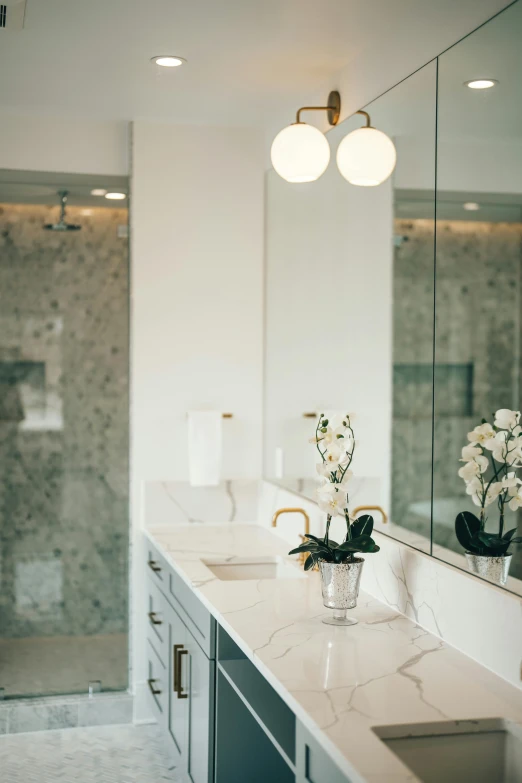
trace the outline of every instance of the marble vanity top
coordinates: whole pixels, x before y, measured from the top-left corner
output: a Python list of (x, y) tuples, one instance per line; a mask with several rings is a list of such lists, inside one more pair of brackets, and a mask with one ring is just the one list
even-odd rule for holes
[(383, 603), (361, 592), (358, 607), (349, 613), (360, 621), (356, 626), (338, 628), (320, 622), (328, 612), (322, 604), (319, 573), (308, 573), (304, 579), (235, 581), (219, 581), (203, 563), (201, 558), (285, 555), (289, 545), (268, 530), (258, 525), (231, 524), (210, 526), (180, 525), (149, 529), (146, 534), (222, 626), (328, 752), (353, 783), (401, 783), (418, 780), (372, 731), (372, 727), (433, 721), (502, 717), (522, 724), (522, 692)]

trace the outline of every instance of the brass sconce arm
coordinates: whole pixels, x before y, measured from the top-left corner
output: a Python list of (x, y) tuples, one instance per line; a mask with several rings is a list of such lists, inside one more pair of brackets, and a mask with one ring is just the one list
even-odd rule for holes
[(340, 115), (341, 101), (339, 92), (335, 91), (330, 92), (326, 106), (307, 106), (299, 108), (296, 114), (296, 123), (299, 124), (302, 122), (301, 117), (301, 113), (305, 111), (327, 111), (328, 121), (330, 125), (334, 126), (338, 123)]
[(359, 114), (364, 116), (366, 119), (366, 123), (365, 127), (369, 128), (373, 127), (371, 125), (371, 121), (369, 113), (363, 110), (359, 110), (355, 112), (355, 114)]

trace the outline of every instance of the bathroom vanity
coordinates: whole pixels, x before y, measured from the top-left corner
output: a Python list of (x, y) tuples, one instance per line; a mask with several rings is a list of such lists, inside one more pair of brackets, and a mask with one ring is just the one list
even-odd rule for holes
[[(242, 524), (217, 525), (174, 525), (149, 530), (145, 536), (148, 607), (147, 636), (148, 691), (152, 712), (163, 730), (165, 745), (176, 764), (191, 783), (260, 783), (269, 780), (279, 783), (402, 783), (408, 781), (465, 781), (461, 766), (442, 773), (435, 760), (447, 757), (436, 749), (450, 746), (461, 750), (461, 758), (476, 756), (474, 745), (491, 748), (473, 779), (476, 783), (515, 782), (522, 766), (521, 744), (522, 700), (520, 691), (389, 607), (362, 593), (353, 613), (360, 623), (350, 628), (336, 628), (320, 622), (328, 611), (323, 607), (318, 574), (302, 572), (297, 561), (286, 557), (287, 544), (262, 526)], [(493, 777), (487, 759), (502, 777)]]

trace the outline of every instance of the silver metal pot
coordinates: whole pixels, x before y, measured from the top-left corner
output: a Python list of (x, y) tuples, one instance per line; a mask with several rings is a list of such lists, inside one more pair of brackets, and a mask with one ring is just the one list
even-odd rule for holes
[(333, 616), (324, 619), (323, 623), (335, 625), (352, 625), (358, 622), (355, 618), (347, 618), (347, 610), (356, 607), (364, 559), (357, 557), (353, 561), (337, 564), (324, 561), (319, 562), (321, 577), (323, 602), (325, 606), (333, 610)]
[(511, 554), (500, 556), (489, 556), (477, 555), (466, 551), (465, 555), (467, 562), (469, 571), (502, 586), (506, 584), (512, 557)]

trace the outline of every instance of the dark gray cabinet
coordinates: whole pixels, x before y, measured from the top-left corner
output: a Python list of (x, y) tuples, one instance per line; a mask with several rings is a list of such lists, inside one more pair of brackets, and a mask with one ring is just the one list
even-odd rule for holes
[(296, 732), (296, 783), (350, 783), (350, 779), (340, 771), (330, 757), (308, 729), (297, 721)]
[[(151, 709), (165, 735), (169, 755), (188, 783), (211, 783), (214, 779), (215, 660), (212, 656), (215, 648), (214, 620), (191, 591), (188, 597), (187, 588), (176, 575), (172, 580), (173, 573), (159, 553), (155, 552), (149, 544), (147, 566), (151, 572), (148, 577), (147, 645), (148, 687)], [(176, 585), (182, 586), (181, 597), (185, 602), (185, 608), (177, 598)]]
[(185, 783), (337, 783), (351, 783), (309, 731), (297, 721), (294, 713), (233, 640), (216, 622), (194, 593), (169, 566), (165, 559), (147, 543), (148, 593), (147, 636), (148, 688), (151, 708), (165, 735), (168, 751), (177, 769), (182, 771)]

